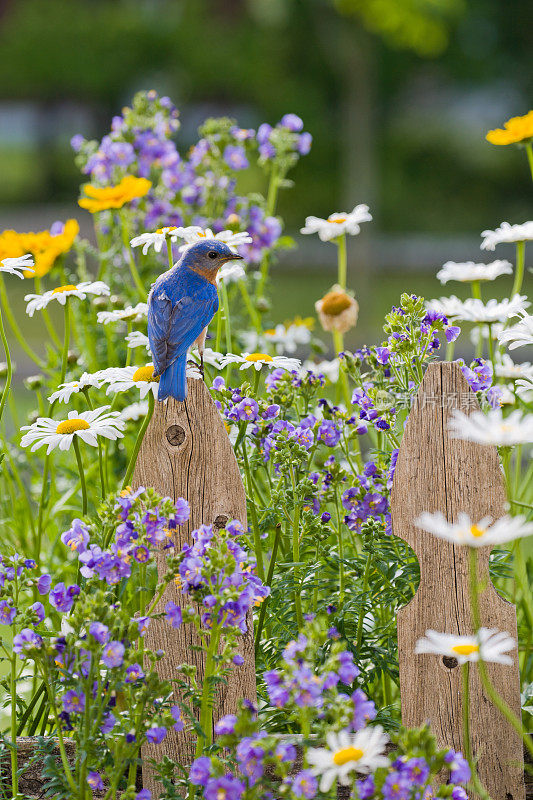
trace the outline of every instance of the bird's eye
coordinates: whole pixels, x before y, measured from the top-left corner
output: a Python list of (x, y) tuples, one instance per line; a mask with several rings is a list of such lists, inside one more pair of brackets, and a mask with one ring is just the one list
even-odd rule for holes
[(210, 259), (214, 259), (218, 257), (218, 253), (215, 251), (210, 251), (208, 252), (208, 256)]

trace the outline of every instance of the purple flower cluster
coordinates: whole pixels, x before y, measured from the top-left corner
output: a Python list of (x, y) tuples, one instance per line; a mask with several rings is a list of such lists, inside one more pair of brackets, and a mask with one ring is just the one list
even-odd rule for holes
[[(127, 489), (117, 495), (115, 509), (116, 516), (115, 539), (107, 550), (103, 550), (99, 545), (90, 543), (90, 531), (83, 521), (76, 519), (72, 522), (71, 528), (63, 533), (61, 538), (64, 544), (77, 552), (81, 567), (80, 572), (86, 579), (95, 576), (111, 585), (118, 583), (121, 579), (130, 577), (134, 563), (143, 564), (152, 559), (151, 550), (165, 542), (172, 547), (172, 536), (177, 526), (187, 521), (190, 512), (188, 503), (180, 497), (174, 504), (168, 499), (163, 500), (160, 506), (144, 507), (141, 501), (147, 498), (145, 487), (141, 487), (134, 491)], [(60, 610), (69, 610), (64, 600), (65, 609), (55, 606)]]
[[(229, 521), (222, 532), (210, 526), (203, 526), (192, 532), (192, 544), (185, 544), (179, 556), (179, 582), (182, 591), (202, 604), (202, 623), (210, 627), (215, 621), (225, 627), (238, 628), (243, 634), (247, 629), (247, 615), (249, 610), (263, 601), (270, 591), (255, 574), (255, 560), (243, 549), (238, 540), (245, 530), (239, 521)], [(167, 620), (176, 628), (181, 622), (181, 609), (170, 602), (167, 606)]]
[(380, 432), (387, 431), (394, 427), (396, 408), (390, 404), (385, 405), (379, 399), (374, 384), (370, 381), (365, 381), (362, 387), (357, 387), (353, 392), (351, 400), (352, 404), (359, 409), (359, 420), (355, 428), (357, 433), (362, 435), (367, 432), (369, 426), (372, 426), (376, 431)]
[(475, 392), (482, 391), (486, 391), (491, 387), (493, 379), (493, 367), (490, 361), (480, 358), (476, 358), (468, 368), (463, 359), (459, 359), (455, 362), (461, 366), (461, 371), (465, 377), (471, 389)]
[(301, 632), (297, 639), (289, 643), (284, 650), (281, 668), (264, 672), (264, 678), (270, 703), (277, 708), (295, 707), (299, 708), (310, 707), (320, 710), (327, 704), (328, 694), (341, 683), (351, 685), (359, 673), (359, 669), (353, 662), (352, 652), (342, 650), (331, 656), (323, 670), (317, 671), (310, 657), (310, 640)]
[(355, 532), (360, 533), (363, 523), (370, 519), (380, 518), (384, 522), (386, 534), (391, 532), (391, 517), (389, 511), (389, 491), (388, 484), (392, 479), (389, 471), (386, 475), (375, 462), (371, 461), (366, 464), (362, 473), (355, 476), (355, 485), (346, 490), (342, 496), (342, 504), (347, 513), (344, 520), (346, 525)]
[(259, 126), (256, 137), (259, 148), (259, 154), (263, 160), (272, 160), (280, 155), (284, 155), (287, 150), (296, 152), (302, 155), (307, 155), (311, 149), (312, 137), (310, 133), (303, 131), (304, 124), (301, 118), (293, 113), (286, 113), (274, 128), (266, 122)]

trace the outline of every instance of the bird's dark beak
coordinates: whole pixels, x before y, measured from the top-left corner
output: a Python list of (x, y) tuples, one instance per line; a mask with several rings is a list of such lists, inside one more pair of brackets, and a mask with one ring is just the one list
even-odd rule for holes
[(238, 254), (232, 254), (223, 258), (224, 263), (225, 263), (232, 260), (241, 260), (244, 258)]

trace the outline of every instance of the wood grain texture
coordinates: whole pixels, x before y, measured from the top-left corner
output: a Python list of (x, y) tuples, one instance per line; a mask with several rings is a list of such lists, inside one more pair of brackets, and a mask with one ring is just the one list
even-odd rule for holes
[[(419, 588), (412, 601), (397, 613), (402, 723), (407, 726), (418, 726), (428, 720), (440, 745), (464, 751), (461, 722), (461, 669), (457, 666), (448, 668), (439, 655), (414, 655), (415, 643), (430, 628), (446, 633), (469, 634), (473, 633), (468, 586), (468, 548), (453, 545), (417, 528), (413, 521), (424, 511), (442, 511), (449, 521), (455, 521), (459, 512), (467, 512), (476, 522), (487, 514), (497, 519), (505, 513), (506, 494), (496, 448), (450, 438), (447, 428), (452, 409), (459, 408), (467, 414), (478, 408), (477, 401), (456, 363), (437, 363), (428, 368), (408, 418), (395, 472), (391, 500), (393, 533), (406, 541), (419, 558), (421, 576)], [(523, 800), (525, 794), (523, 778), (523, 754), (520, 740), (486, 696), (475, 667), (470, 670), (471, 711), (470, 718), (473, 752), (479, 760), (479, 776), (494, 800)], [(479, 598), (482, 626), (506, 631), (517, 638), (516, 608), (497, 594), (488, 576), (490, 548), (479, 548), (480, 579), (486, 579), (486, 587)], [(497, 690), (516, 713), (520, 713), (518, 655), (515, 649), (513, 666), (488, 665), (489, 674)]]
[[(165, 403), (157, 403), (141, 447), (132, 482), (133, 487), (153, 487), (159, 494), (173, 498), (184, 497), (191, 505), (190, 521), (178, 529), (178, 549), (190, 538), (190, 532), (202, 524), (212, 524), (223, 527), (229, 519), (238, 519), (246, 525), (246, 496), (235, 456), (220, 414), (202, 380), (188, 378), (188, 398), (183, 403), (170, 399)], [(157, 667), (161, 677), (168, 680), (176, 678), (175, 666), (183, 663), (196, 664), (200, 681), (203, 675), (203, 654), (191, 649), (191, 645), (197, 644), (197, 635), (190, 625), (176, 630), (163, 620), (152, 622), (146, 634), (147, 648), (164, 650), (166, 655)], [(240, 652), (244, 658), (244, 665), (236, 667), (220, 690), (214, 714), (214, 722), (223, 714), (235, 712), (239, 700), (244, 697), (255, 701), (256, 693), (253, 630), (250, 623), (248, 633), (241, 638)], [(152, 776), (148, 760), (166, 755), (181, 764), (190, 764), (194, 756), (193, 744), (185, 734), (170, 731), (161, 745), (143, 747), (143, 785), (152, 791), (152, 798), (158, 798), (158, 787)], [(157, 611), (161, 611), (170, 600), (182, 605), (183, 598), (173, 582), (161, 600)], [(161, 555), (158, 566), (163, 571), (166, 563)]]

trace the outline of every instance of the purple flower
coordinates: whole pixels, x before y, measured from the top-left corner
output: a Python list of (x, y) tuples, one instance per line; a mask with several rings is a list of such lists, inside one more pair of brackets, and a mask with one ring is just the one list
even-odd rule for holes
[(234, 733), (236, 722), (237, 724), (237, 716), (232, 714), (228, 714), (221, 718), (215, 725), (214, 730), (217, 735), (230, 735)]
[(150, 617), (145, 616), (143, 617), (138, 617), (133, 620), (138, 626), (138, 631), (140, 637), (144, 636), (150, 623)]
[(351, 684), (355, 678), (359, 675), (360, 672), (358, 668), (353, 662), (353, 654), (348, 651), (343, 651), (338, 656), (340, 662), (340, 666), (338, 670), (338, 674), (341, 681), (346, 684)]
[(376, 347), (376, 356), (377, 360), (380, 364), (385, 365), (389, 361), (390, 355), (390, 350), (386, 347)]
[(352, 721), (352, 726), (354, 730), (358, 730), (362, 728), (370, 721), (376, 717), (376, 710), (374, 702), (368, 699), (365, 693), (360, 689), (356, 689), (354, 693), (351, 696), (354, 706), (354, 713)]
[(190, 516), (190, 507), (188, 501), (183, 498), (178, 498), (175, 503), (175, 523), (181, 525), (187, 522)]
[(70, 714), (83, 712), (85, 708), (85, 696), (83, 692), (77, 692), (69, 689), (63, 697), (63, 708), (66, 713)]
[(8, 604), (5, 600), (0, 600), (0, 624), (11, 625), (18, 612), (17, 613), (17, 609)]
[(299, 137), (297, 143), (297, 149), (300, 155), (306, 155), (310, 152), (312, 144), (313, 138), (311, 134), (307, 132), (303, 132)]
[(109, 630), (107, 626), (102, 623), (98, 622), (92, 622), (89, 627), (89, 633), (95, 640), (101, 644), (106, 644), (109, 640)]
[(467, 761), (463, 756), (461, 752), (456, 752), (452, 750), (449, 750), (445, 757), (445, 762), (449, 765), (450, 771), (450, 781), (453, 783), (467, 783), (471, 777), (471, 771)]
[(109, 733), (114, 727), (116, 723), (116, 719), (112, 712), (108, 712), (103, 718), (100, 727), (100, 731), (104, 734)]
[[(36, 602), (31, 605), (29, 610), (33, 611), (37, 617), (39, 623), (43, 621), (45, 617), (45, 610), (44, 605), (40, 602)], [(1, 611), (0, 614), (1, 617)]]
[(153, 726), (146, 731), (146, 738), (148, 742), (155, 744), (161, 743), (166, 736), (167, 732), (166, 728), (158, 726)]
[(463, 788), (459, 786), (455, 786), (452, 791), (451, 796), (453, 800), (469, 800), (468, 796), (466, 792)]
[(357, 795), (360, 800), (369, 800), (375, 792), (375, 785), (373, 776), (369, 775), (368, 777), (362, 780), (358, 780), (356, 783), (357, 791)]
[(384, 800), (406, 800), (409, 798), (411, 791), (411, 783), (407, 777), (397, 770), (388, 775), (383, 786), (382, 791)]
[(130, 665), (126, 668), (126, 672), (125, 683), (131, 683), (143, 679), (145, 675), (143, 670), (140, 664), (135, 663)]
[(174, 722), (173, 729), (178, 732), (183, 731), (185, 724), (182, 718), (181, 713), (179, 706), (175, 705), (170, 709)]
[(86, 549), (90, 539), (90, 536), (87, 527), (82, 520), (76, 518), (72, 521), (71, 528), (63, 533), (61, 536), (61, 541), (73, 551), (84, 552)]
[(99, 773), (95, 771), (90, 771), (87, 776), (87, 782), (89, 786), (92, 790), (100, 790), (104, 789), (104, 785), (101, 777)]
[(41, 636), (40, 636), (31, 629), (27, 628), (20, 630), (22, 631), (13, 638), (13, 651), (18, 654), (21, 660), (25, 658), (27, 653), (35, 649), (40, 649), (43, 643)]
[(135, 795), (135, 800), (151, 800), (151, 791), (147, 789), (143, 789)]
[(258, 412), (259, 408), (257, 402), (252, 398), (245, 397), (235, 408), (238, 419), (242, 421), (255, 421), (258, 416)]
[(237, 654), (233, 657), (232, 661), (235, 666), (240, 666), (244, 663), (244, 659), (242, 655), (238, 654)]
[(51, 590), (49, 597), (51, 605), (55, 607), (60, 612), (65, 613), (71, 610), (75, 598), (80, 592), (80, 587), (75, 584), (67, 588), (62, 581)]
[(171, 624), (173, 628), (177, 629), (181, 626), (182, 622), (182, 612), (181, 607), (176, 604), (172, 601), (169, 601), (166, 606), (166, 620)]
[(302, 130), (304, 123), (300, 117), (293, 113), (287, 113), (281, 118), (280, 125), (288, 129), (293, 132), (299, 132)]
[(257, 142), (261, 145), (267, 144), (269, 141), (270, 135), (272, 132), (272, 127), (267, 123), (263, 123), (258, 128), (256, 136)]
[(461, 328), (458, 326), (448, 326), (445, 330), (445, 337), (448, 343), (455, 341), (461, 333)]
[(109, 668), (119, 667), (123, 662), (123, 660), (125, 649), (124, 645), (119, 641), (110, 641), (104, 648), (102, 656), (102, 662)]
[(292, 762), (296, 760), (296, 750), (294, 745), (286, 743), (281, 743), (277, 745), (275, 752), (275, 756), (282, 762)]
[(70, 143), (71, 147), (75, 152), (79, 152), (84, 142), (84, 137), (80, 134), (76, 134), (71, 138)]
[(244, 792), (245, 788), (244, 783), (233, 776), (233, 775), (229, 774), (222, 777), (209, 779), (205, 785), (204, 794), (205, 800), (240, 800)]
[(217, 376), (213, 381), (212, 386), (213, 389), (217, 391), (221, 391), (226, 388), (225, 387), (225, 380), (221, 376)]
[(318, 429), (318, 438), (322, 440), (327, 446), (332, 447), (336, 446), (340, 440), (341, 432), (338, 426), (331, 420), (322, 420), (322, 421)]
[(196, 759), (191, 765), (189, 773), (189, 781), (194, 785), (200, 785), (205, 786), (210, 776), (211, 761), (208, 757), (203, 756)]
[(318, 789), (318, 784), (316, 779), (310, 770), (302, 770), (292, 779), (291, 786), (294, 795), (299, 798), (306, 798), (310, 800), (315, 797)]
[(405, 762), (401, 768), (401, 771), (408, 775), (410, 779), (414, 784), (422, 786), (425, 784), (429, 776), (430, 768), (426, 761), (423, 757), (415, 757), (417, 758), (412, 758)]
[(37, 584), (37, 589), (40, 595), (44, 595), (48, 593), (50, 589), (52, 581), (50, 574), (44, 574), (39, 577)]
[(263, 412), (262, 416), (265, 420), (274, 418), (279, 415), (280, 410), (280, 406), (277, 404), (272, 404), (267, 407), (267, 409)]
[(243, 147), (236, 145), (227, 145), (224, 151), (223, 158), (227, 165), (235, 170), (240, 170), (245, 169), (250, 166)]

